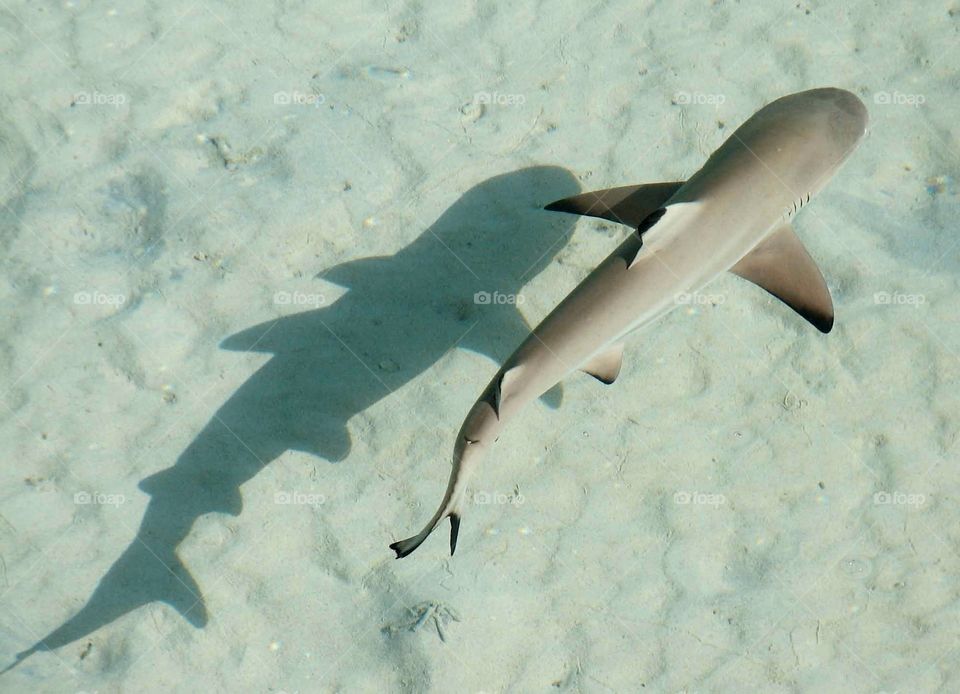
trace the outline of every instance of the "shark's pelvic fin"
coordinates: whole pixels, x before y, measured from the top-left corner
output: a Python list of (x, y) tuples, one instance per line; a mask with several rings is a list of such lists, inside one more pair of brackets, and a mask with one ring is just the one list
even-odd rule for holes
[(778, 228), (735, 265), (730, 271), (764, 289), (788, 305), (822, 332), (827, 334), (832, 329), (834, 318), (832, 299), (821, 272), (789, 224), (784, 224)]
[(635, 228), (654, 211), (661, 207), (682, 186), (684, 182), (663, 182), (621, 187), (585, 193), (556, 201), (546, 206), (545, 209), (601, 218)]
[(622, 362), (624, 347), (622, 343), (615, 343), (591, 358), (582, 366), (581, 370), (607, 385), (612, 384), (618, 376), (622, 367)]

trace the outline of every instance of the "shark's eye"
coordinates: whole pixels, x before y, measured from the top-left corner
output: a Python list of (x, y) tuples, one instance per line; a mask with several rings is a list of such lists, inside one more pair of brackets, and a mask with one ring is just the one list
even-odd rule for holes
[(656, 224), (665, 213), (667, 208), (659, 208), (650, 214), (640, 222), (637, 228), (637, 234), (642, 237), (643, 234)]

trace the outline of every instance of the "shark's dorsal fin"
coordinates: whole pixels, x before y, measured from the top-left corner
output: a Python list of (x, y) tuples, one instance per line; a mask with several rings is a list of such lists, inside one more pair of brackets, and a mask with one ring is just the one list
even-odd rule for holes
[(832, 299), (821, 272), (789, 224), (784, 224), (776, 229), (733, 267), (732, 272), (764, 289), (788, 305), (822, 332), (827, 333), (832, 329), (834, 318)]
[(582, 366), (581, 370), (607, 385), (612, 384), (618, 376), (621, 370), (624, 347), (622, 343), (615, 343), (592, 357)]
[(662, 182), (621, 187), (585, 193), (559, 200), (547, 205), (544, 209), (601, 218), (636, 228), (648, 215), (662, 206), (682, 186), (684, 182)]

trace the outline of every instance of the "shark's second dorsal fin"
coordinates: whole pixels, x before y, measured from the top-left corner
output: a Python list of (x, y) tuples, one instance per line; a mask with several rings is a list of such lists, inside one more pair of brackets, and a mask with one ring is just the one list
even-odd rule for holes
[(592, 357), (582, 366), (580, 370), (592, 376), (598, 380), (608, 385), (613, 383), (619, 375), (622, 365), (623, 352), (624, 348), (623, 343), (615, 343)]
[(789, 224), (784, 224), (767, 237), (733, 267), (732, 272), (764, 289), (788, 305), (822, 332), (827, 333), (832, 329), (834, 318), (832, 299), (821, 272)]
[(635, 228), (651, 213), (661, 207), (682, 186), (684, 182), (662, 182), (657, 183), (620, 187), (585, 193), (559, 200), (547, 205), (544, 209), (601, 218)]

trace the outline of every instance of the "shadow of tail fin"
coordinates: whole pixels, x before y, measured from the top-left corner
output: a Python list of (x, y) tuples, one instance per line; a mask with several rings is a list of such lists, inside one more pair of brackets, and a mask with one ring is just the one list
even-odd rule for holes
[(88, 601), (79, 612), (27, 650), (17, 654), (15, 662), (0, 672), (2, 674), (12, 669), (34, 653), (54, 650), (79, 640), (137, 608), (153, 602), (163, 602), (171, 606), (194, 627), (201, 628), (207, 624), (208, 616), (201, 592), (195, 580), (173, 551), (159, 556), (151, 552), (138, 537), (114, 564), (100, 582)]

